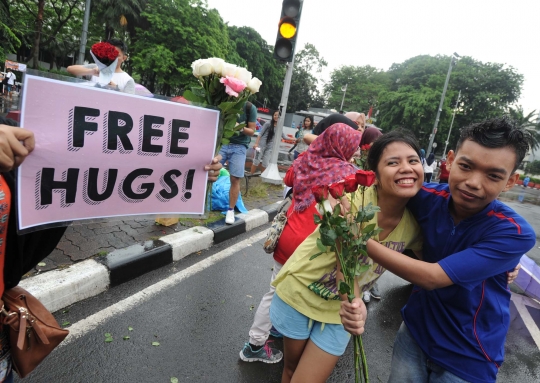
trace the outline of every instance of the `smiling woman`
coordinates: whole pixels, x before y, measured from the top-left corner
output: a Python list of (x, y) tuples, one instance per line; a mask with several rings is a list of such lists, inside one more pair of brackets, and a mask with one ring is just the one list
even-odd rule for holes
[[(309, 260), (320, 251), (318, 244), (322, 235), (317, 229), (299, 246), (272, 284), (276, 287), (276, 294), (273, 299), (270, 314), (273, 325), (284, 336), (285, 358), (285, 368), (282, 382), (288, 382), (293, 378), (298, 381), (325, 382), (347, 346), (350, 338), (347, 331), (354, 335), (360, 334), (363, 330), (365, 315), (365, 307), (360, 298), (360, 291), (368, 291), (385, 270), (366, 255), (358, 254), (358, 263), (369, 266), (368, 271), (358, 276), (354, 288), (356, 297), (351, 304), (338, 294), (337, 283), (344, 279), (334, 253), (330, 251), (324, 252), (314, 259)], [(363, 193), (356, 193), (352, 203), (354, 212), (363, 203), (377, 205), (381, 209), (367, 225), (375, 224), (382, 229), (376, 240), (388, 247), (400, 252), (408, 249), (420, 251), (422, 243), (418, 225), (406, 207), (407, 202), (421, 189), (424, 175), (419, 155), (419, 147), (414, 137), (402, 131), (395, 130), (376, 139), (368, 154), (368, 165), (376, 174), (375, 184)]]

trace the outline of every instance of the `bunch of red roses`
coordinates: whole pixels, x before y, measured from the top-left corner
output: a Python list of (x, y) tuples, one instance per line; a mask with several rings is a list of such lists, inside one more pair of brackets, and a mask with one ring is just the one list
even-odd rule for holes
[[(328, 185), (319, 185), (312, 188), (313, 195), (321, 208), (321, 217), (314, 215), (315, 223), (319, 225), (320, 238), (317, 239), (317, 246), (320, 252), (310, 257), (310, 261), (324, 253), (333, 252), (337, 255), (344, 280), (338, 280), (338, 290), (342, 295), (346, 295), (350, 303), (355, 298), (354, 289), (355, 279), (367, 271), (371, 267), (360, 262), (361, 256), (367, 256), (366, 245), (368, 240), (382, 231), (375, 223), (368, 224), (380, 209), (370, 202), (366, 207), (364, 201), (364, 191), (374, 183), (376, 176), (373, 171), (359, 170), (354, 174), (342, 180)], [(353, 336), (354, 344), (355, 382), (360, 382), (361, 375), (365, 382), (369, 382), (367, 363), (361, 336)], [(354, 203), (357, 199), (356, 193), (361, 193), (361, 205), (357, 207)], [(329, 199), (329, 195), (337, 201), (336, 205), (332, 208)], [(350, 206), (343, 206), (344, 199), (348, 200)]]
[(93, 45), (92, 46), (91, 50), (95, 57), (104, 65), (108, 66), (114, 62), (118, 57), (119, 53), (114, 46), (106, 42), (101, 42)]

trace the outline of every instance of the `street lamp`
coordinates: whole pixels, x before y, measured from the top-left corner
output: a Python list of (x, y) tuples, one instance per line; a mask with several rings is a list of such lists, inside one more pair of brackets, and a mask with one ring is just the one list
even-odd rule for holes
[(432, 147), (434, 140), (435, 134), (436, 134), (441, 112), (443, 106), (444, 100), (448, 85), (452, 69), (456, 64), (459, 57), (461, 56), (454, 52), (451, 59), (443, 90), (438, 110), (437, 111), (436, 117), (433, 128), (432, 134), (430, 135), (430, 139), (428, 147), (426, 154), (426, 158), (431, 152)]
[(447, 157), (446, 156), (446, 152), (450, 137), (454, 121), (458, 105), (460, 100), (461, 95), (461, 91), (460, 89), (458, 96), (454, 110), (450, 127), (447, 139), (445, 143), (445, 147), (444, 149), (443, 156)]
[[(340, 112), (344, 110), (343, 109), (344, 101), (348, 85), (348, 82), (347, 82), (343, 88), (342, 86), (341, 90), (344, 92), (343, 95), (342, 100), (340, 108)], [(351, 79), (352, 78), (348, 78), (348, 81), (350, 81)]]

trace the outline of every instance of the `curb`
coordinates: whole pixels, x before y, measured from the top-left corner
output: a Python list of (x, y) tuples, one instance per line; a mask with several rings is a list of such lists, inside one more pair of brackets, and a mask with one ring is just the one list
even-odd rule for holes
[(281, 201), (258, 209), (254, 209), (244, 214), (237, 214), (235, 223), (227, 226), (224, 219), (215, 222), (206, 227), (195, 227), (176, 233), (162, 237), (156, 241), (149, 241), (113, 251), (99, 261), (92, 259), (86, 260), (62, 270), (53, 270), (26, 279), (20, 282), (20, 286), (27, 290), (37, 298), (49, 311), (54, 312), (85, 299), (98, 295), (108, 289), (129, 281), (149, 272), (181, 259), (193, 253), (210, 248), (213, 244), (217, 244), (258, 227), (271, 222), (277, 213)]

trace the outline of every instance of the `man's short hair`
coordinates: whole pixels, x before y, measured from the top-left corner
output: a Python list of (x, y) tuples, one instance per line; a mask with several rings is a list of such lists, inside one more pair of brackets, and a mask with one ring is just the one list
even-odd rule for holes
[(111, 39), (107, 41), (110, 44), (120, 49), (126, 56), (128, 53), (128, 48), (127, 46), (122, 40), (118, 39)]
[(470, 125), (461, 129), (459, 138), (456, 149), (456, 154), (464, 142), (469, 140), (487, 148), (497, 148), (510, 147), (514, 149), (516, 156), (516, 160), (513, 172), (516, 170), (529, 150), (533, 145), (533, 138), (530, 132), (523, 128), (516, 125), (515, 121), (506, 116), (486, 120), (482, 122)]

